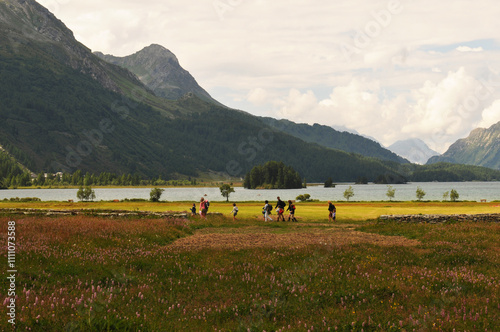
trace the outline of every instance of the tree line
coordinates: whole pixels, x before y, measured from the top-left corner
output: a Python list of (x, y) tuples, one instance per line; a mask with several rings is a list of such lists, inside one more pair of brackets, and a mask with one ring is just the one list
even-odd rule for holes
[(291, 167), (284, 164), (283, 162), (269, 161), (263, 165), (255, 166), (245, 175), (244, 182), (244, 187), (250, 189), (264, 188), (267, 189), (291, 189), (302, 188), (303, 184), (300, 174)]
[(151, 179), (145, 179), (137, 174), (124, 174), (120, 175), (113, 173), (105, 172), (97, 174), (88, 172), (83, 173), (80, 169), (73, 173), (59, 173), (55, 174), (51, 173), (41, 173), (33, 176), (30, 172), (24, 171), (15, 163), (3, 154), (0, 154), (0, 189), (23, 187), (43, 187), (74, 186), (171, 186), (192, 186), (200, 184), (199, 180), (190, 178), (182, 180), (164, 180), (161, 176)]

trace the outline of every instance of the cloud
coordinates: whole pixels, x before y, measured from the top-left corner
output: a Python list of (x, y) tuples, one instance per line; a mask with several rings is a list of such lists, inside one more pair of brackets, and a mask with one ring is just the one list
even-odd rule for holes
[(282, 118), (295, 119), (302, 119), (309, 123), (311, 119), (306, 119), (309, 112), (314, 110), (318, 106), (318, 102), (316, 97), (314, 93), (310, 90), (302, 94), (298, 89), (291, 89), (287, 97), (284, 99), (274, 101), (274, 106), (279, 108), (278, 116)]
[(481, 47), (472, 48), (467, 46), (460, 46), (456, 48), (457, 51), (462, 52), (481, 52), (485, 50)]
[(344, 126), (377, 138), (386, 146), (397, 140), (412, 137), (422, 138), (432, 149), (443, 152), (458, 139), (466, 136), (471, 130), (480, 125), (490, 125), (500, 120), (500, 99), (494, 100), (496, 89), (493, 81), (478, 80), (472, 76), (462, 67), (455, 71), (451, 71), (441, 80), (436, 83), (428, 80), (421, 87), (410, 90), (407, 94), (386, 95), (381, 80), (372, 80), (364, 78), (353, 78), (348, 84), (334, 88), (328, 98), (319, 100), (312, 90), (302, 92), (292, 88), (286, 96), (270, 101), (268, 93), (261, 90), (255, 91), (262, 102), (266, 101), (276, 109), (275, 117), (293, 119), (298, 122), (312, 123), (317, 122), (332, 126)]
[(486, 108), (482, 113), (482, 119), (480, 123), (479, 122), (478, 127), (484, 128), (488, 128), (493, 125), (499, 122), (500, 120), (500, 98), (499, 100), (495, 100), (490, 107)]
[(248, 94), (246, 99), (250, 102), (255, 105), (259, 105), (259, 106), (268, 104), (271, 100), (271, 96), (269, 92), (262, 88), (256, 88), (251, 90)]

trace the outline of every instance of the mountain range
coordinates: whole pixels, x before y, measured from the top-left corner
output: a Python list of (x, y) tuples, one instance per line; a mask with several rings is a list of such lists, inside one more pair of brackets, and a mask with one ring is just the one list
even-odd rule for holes
[[(92, 52), (74, 38), (73, 33), (49, 11), (33, 0), (0, 0), (0, 144), (11, 156), (34, 172), (73, 172), (78, 169), (87, 172), (133, 173), (145, 177), (161, 176), (165, 179), (195, 177), (208, 172), (222, 172), (233, 178), (241, 177), (253, 167), (271, 160), (277, 160), (291, 166), (310, 182), (322, 182), (330, 177), (335, 181), (354, 181), (360, 177), (371, 181), (381, 177), (411, 179), (412, 173), (426, 170), (415, 166), (371, 140), (320, 125), (309, 126), (288, 121), (257, 117), (243, 111), (231, 109), (214, 100), (179, 63), (175, 55), (160, 45), (152, 45), (130, 56), (121, 58)], [(500, 173), (488, 173), (487, 179), (500, 179)]]

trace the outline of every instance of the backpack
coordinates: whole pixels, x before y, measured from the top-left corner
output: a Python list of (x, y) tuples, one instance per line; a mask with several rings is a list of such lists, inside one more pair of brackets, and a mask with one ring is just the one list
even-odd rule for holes
[(267, 206), (267, 210), (270, 214), (272, 210), (272, 207), (269, 203)]
[(210, 204), (209, 201), (205, 201), (205, 209), (208, 210)]

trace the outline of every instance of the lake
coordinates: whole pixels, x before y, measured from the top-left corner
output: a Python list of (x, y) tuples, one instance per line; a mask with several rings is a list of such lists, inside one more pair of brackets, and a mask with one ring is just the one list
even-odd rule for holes
[[(389, 199), (386, 195), (388, 186), (379, 184), (356, 185), (351, 183), (338, 184), (335, 188), (327, 188), (312, 185), (305, 189), (275, 190), (250, 190), (242, 188), (235, 188), (235, 192), (230, 195), (230, 201), (262, 201), (266, 200), (275, 201), (278, 195), (284, 200), (294, 199), (301, 194), (310, 194), (312, 199), (324, 201), (346, 201), (342, 194), (351, 185), (355, 194), (349, 201), (388, 201)], [(489, 201), (500, 200), (500, 182), (426, 182), (391, 185), (395, 190), (394, 201), (407, 201), (416, 200), (416, 193), (417, 187), (422, 188), (426, 194), (422, 200), (443, 200), (443, 194), (454, 189), (459, 193), (459, 200), (478, 201), (485, 199)], [(22, 198), (27, 197), (37, 197), (44, 201), (59, 201), (76, 200), (77, 189), (13, 189), (11, 190), (0, 190), (0, 200), (16, 197)], [(205, 197), (212, 201), (222, 201), (226, 200), (221, 196), (219, 188), (166, 188), (160, 200), (175, 201), (199, 201), (201, 197)], [(102, 200), (106, 201), (138, 198), (143, 199), (149, 199), (151, 188), (95, 188), (96, 200)]]

